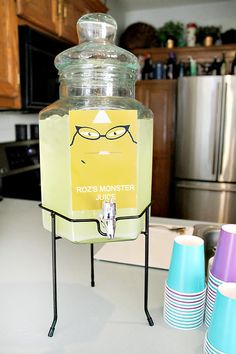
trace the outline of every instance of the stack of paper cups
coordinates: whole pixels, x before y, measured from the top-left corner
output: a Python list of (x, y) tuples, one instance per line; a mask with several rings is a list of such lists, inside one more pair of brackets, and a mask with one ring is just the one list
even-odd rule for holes
[(227, 224), (222, 226), (220, 233), (215, 256), (213, 262), (212, 266), (209, 272), (207, 295), (206, 307), (205, 322), (208, 327), (210, 324), (215, 302), (218, 286), (227, 282), (236, 282), (236, 224)]
[(164, 319), (170, 326), (181, 329), (188, 330), (194, 329), (200, 327), (203, 323), (205, 304), (205, 295), (206, 291), (205, 284), (204, 248), (204, 241), (198, 237), (189, 235), (175, 237), (169, 272), (165, 288), (164, 311)]
[(227, 283), (222, 284), (218, 287), (217, 294), (211, 321), (205, 340), (204, 351), (205, 353), (216, 354), (236, 354), (236, 337), (235, 333), (236, 325), (236, 283), (231, 283), (227, 282)]

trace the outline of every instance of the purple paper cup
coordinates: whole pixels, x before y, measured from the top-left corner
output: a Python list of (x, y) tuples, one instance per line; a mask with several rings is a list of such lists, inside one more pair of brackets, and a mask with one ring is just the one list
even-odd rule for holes
[(236, 252), (236, 224), (226, 224), (222, 226), (220, 233), (216, 251), (211, 270), (212, 275), (222, 281), (227, 282), (236, 282), (236, 256), (235, 258)]

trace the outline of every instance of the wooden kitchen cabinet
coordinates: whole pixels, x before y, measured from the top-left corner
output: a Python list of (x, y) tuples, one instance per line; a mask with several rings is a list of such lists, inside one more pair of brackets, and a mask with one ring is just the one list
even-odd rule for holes
[(17, 19), (15, 13), (15, 0), (0, 0), (0, 28), (1, 28), (0, 45), (0, 107), (9, 108), (20, 108), (20, 101), (19, 78), (19, 67), (18, 44)]
[(17, 15), (21, 18), (45, 30), (55, 34), (72, 43), (78, 43), (78, 38), (76, 30), (76, 23), (79, 17), (86, 13), (95, 12), (107, 12), (107, 7), (99, 0), (40, 0), (42, 1), (34, 0), (17, 0)]
[(16, 0), (17, 8), (17, 15), (27, 21), (31, 22), (37, 26), (41, 27), (46, 30), (53, 33), (57, 34), (57, 25), (58, 15), (57, 0), (39, 0), (41, 1), (35, 0)]
[(76, 30), (76, 25), (78, 18), (87, 13), (96, 12), (107, 12), (108, 9), (106, 7), (101, 1), (97, 0), (62, 0), (61, 3), (61, 17), (60, 15), (58, 34), (63, 38), (71, 41), (74, 43), (78, 43), (78, 36)]
[(173, 163), (174, 141), (176, 94), (176, 80), (148, 80), (146, 81), (138, 81), (136, 85), (136, 98), (153, 111), (154, 115), (154, 133), (153, 156), (152, 196), (153, 205), (150, 213), (154, 216), (166, 217), (170, 216), (170, 206), (171, 192), (173, 173)]
[(76, 23), (78, 18), (82, 15), (89, 12), (107, 12), (107, 7), (99, 0), (9, 0), (0, 0), (0, 26), (2, 33), (0, 37), (0, 108), (9, 109), (17, 109), (21, 108), (20, 86), (20, 71), (19, 56), (18, 33), (18, 25), (22, 24), (26, 24), (35, 28), (61, 37), (72, 43), (77, 43), (78, 41), (76, 30)]

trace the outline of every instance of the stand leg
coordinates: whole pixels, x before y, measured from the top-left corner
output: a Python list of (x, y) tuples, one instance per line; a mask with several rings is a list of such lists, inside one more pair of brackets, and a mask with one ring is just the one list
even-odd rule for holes
[(153, 327), (154, 323), (151, 316), (150, 315), (148, 309), (148, 280), (149, 260), (149, 209), (148, 207), (145, 213), (145, 257), (145, 266), (144, 285), (144, 310), (147, 317), (148, 322), (151, 327), (152, 325)]
[(94, 245), (95, 244), (91, 243), (90, 248), (91, 264), (91, 287), (95, 287), (94, 274)]
[(51, 223), (52, 231), (51, 230), (52, 238), (52, 270), (53, 290), (53, 305), (54, 315), (52, 323), (48, 333), (48, 336), (51, 337), (53, 336), (57, 320), (57, 283), (56, 264), (56, 234), (55, 219), (55, 215), (52, 211), (51, 215), (51, 219), (52, 225)]

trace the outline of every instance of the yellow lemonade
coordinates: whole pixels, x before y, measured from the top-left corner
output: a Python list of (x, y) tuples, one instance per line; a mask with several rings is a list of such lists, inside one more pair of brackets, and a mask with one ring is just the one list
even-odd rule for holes
[[(41, 170), (42, 204), (45, 207), (55, 211), (71, 219), (99, 219), (102, 210), (103, 198), (114, 196), (116, 195), (116, 190), (128, 190), (133, 188), (128, 185), (124, 185), (126, 170), (128, 176), (129, 166), (125, 166), (120, 175), (116, 176), (116, 181), (121, 181), (114, 186), (103, 187), (103, 193), (98, 193), (97, 198), (97, 209), (82, 208), (78, 207), (76, 211), (73, 205), (73, 183), (71, 171), (71, 145), (77, 144), (79, 150), (82, 141), (79, 136), (75, 134), (75, 139), (72, 144), (71, 138), (70, 123), (69, 115), (61, 116), (54, 114), (44, 119), (40, 120), (39, 126), (40, 130), (40, 164)], [(134, 207), (119, 207), (119, 203), (117, 203), (117, 217), (122, 216), (132, 216), (139, 215), (147, 206), (151, 200), (152, 147), (153, 131), (153, 120), (150, 118), (137, 119), (137, 126), (136, 133), (137, 145), (129, 131), (126, 135), (126, 139), (130, 142), (130, 149), (136, 149), (135, 182), (136, 186)], [(56, 234), (73, 242), (87, 243), (131, 240), (136, 238), (144, 228), (144, 216), (138, 219), (118, 220), (116, 224), (115, 239), (109, 239), (98, 232), (96, 223), (92, 222), (70, 222), (56, 215)], [(89, 165), (86, 161), (101, 161), (107, 158), (108, 163), (103, 164), (104, 175), (107, 175), (108, 180), (110, 175), (115, 172), (110, 169), (109, 157), (105, 156), (107, 151), (100, 151), (100, 155), (94, 153), (89, 156), (90, 160), (78, 159), (82, 167), (86, 163), (88, 180), (86, 192), (93, 191), (94, 186), (91, 185), (92, 176), (98, 174), (98, 163), (93, 163)], [(51, 219), (50, 212), (43, 210), (43, 222), (44, 226), (47, 230), (51, 230)], [(84, 196), (81, 192), (81, 205), (85, 205)], [(88, 130), (81, 130), (80, 134), (88, 134)], [(93, 129), (90, 134), (90, 138), (97, 132)], [(111, 128), (106, 135), (114, 133)], [(77, 201), (77, 206), (80, 206), (79, 194)], [(124, 162), (126, 159), (126, 153), (124, 152), (123, 156)], [(80, 173), (79, 167), (76, 173)], [(84, 110), (79, 110), (76, 112), (81, 112)], [(122, 132), (120, 127), (118, 132)], [(93, 139), (97, 139), (95, 134)], [(103, 134), (100, 142), (105, 135)], [(106, 181), (103, 185), (107, 185)]]

